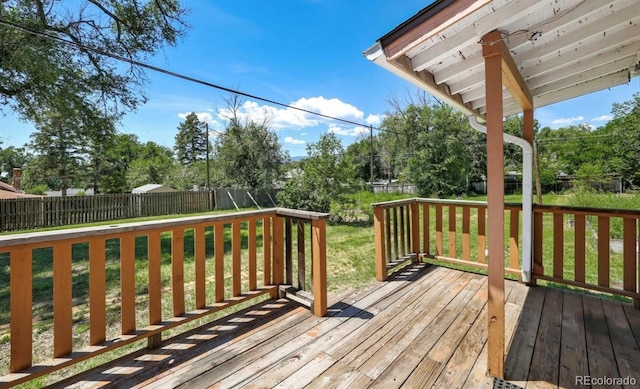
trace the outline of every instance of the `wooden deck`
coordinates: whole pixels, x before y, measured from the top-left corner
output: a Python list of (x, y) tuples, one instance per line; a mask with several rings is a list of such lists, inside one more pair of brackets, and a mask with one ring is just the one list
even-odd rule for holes
[[(486, 376), (487, 280), (485, 276), (425, 264), (412, 266), (386, 282), (379, 282), (330, 306), (328, 318), (313, 317), (307, 309), (286, 300), (270, 300), (180, 336), (165, 341), (160, 349), (150, 351), (144, 350), (61, 382), (55, 385), (86, 388), (103, 386), (159, 388), (176, 387), (336, 388), (393, 387), (492, 387), (493, 381)], [(506, 281), (506, 327), (508, 354), (505, 363), (508, 379), (519, 386), (536, 387), (576, 387), (575, 376), (608, 377), (633, 377), (640, 383), (640, 312), (627, 304), (571, 292), (540, 287), (530, 288), (515, 282)]]

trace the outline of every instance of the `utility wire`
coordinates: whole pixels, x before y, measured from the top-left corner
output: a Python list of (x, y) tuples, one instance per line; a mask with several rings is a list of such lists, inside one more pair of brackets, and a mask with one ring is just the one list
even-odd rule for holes
[[(227, 92), (275, 105), (296, 110), (320, 117), (366, 128), (370, 127), (370, 125), (335, 117), (306, 109), (283, 103), (219, 85), (172, 71), (115, 54), (93, 47), (88, 46), (44, 32), (37, 31), (27, 27), (0, 18), (0, 24), (9, 27), (40, 37), (52, 40), (85, 50), (91, 51), (104, 56), (167, 75)], [(378, 131), (390, 131), (377, 127), (372, 127)]]

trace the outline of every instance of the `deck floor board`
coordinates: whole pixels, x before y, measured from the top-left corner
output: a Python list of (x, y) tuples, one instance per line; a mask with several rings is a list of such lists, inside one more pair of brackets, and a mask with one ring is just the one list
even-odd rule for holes
[[(485, 276), (429, 265), (413, 265), (384, 282), (376, 282), (364, 289), (344, 296), (329, 307), (329, 316), (321, 318), (313, 317), (308, 310), (284, 299), (267, 301), (164, 341), (160, 349), (139, 351), (55, 384), (60, 387), (218, 388), (345, 388), (493, 387), (493, 380), (486, 375), (487, 351), (487, 281)], [(505, 367), (507, 380), (523, 387), (573, 387), (577, 375), (621, 377), (632, 374), (640, 383), (640, 311), (625, 303), (584, 294), (539, 286), (531, 288), (513, 281), (505, 281), (505, 329), (507, 353)]]

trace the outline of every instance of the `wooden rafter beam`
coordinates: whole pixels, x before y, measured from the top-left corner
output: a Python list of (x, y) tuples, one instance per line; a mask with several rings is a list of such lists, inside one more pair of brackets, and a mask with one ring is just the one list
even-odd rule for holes
[(432, 74), (424, 70), (418, 72), (414, 71), (411, 60), (406, 56), (403, 55), (390, 62), (391, 63), (400, 70), (411, 77), (419, 81), (419, 83), (428, 87), (428, 91), (435, 97), (440, 99), (452, 105), (457, 107), (467, 115), (482, 116), (479, 111), (472, 108), (470, 104), (464, 103), (461, 95), (457, 94), (451, 94), (447, 84), (437, 84)]
[(502, 62), (502, 82), (507, 88), (511, 94), (523, 110), (533, 109), (533, 98), (528, 88), (513, 59), (509, 50), (503, 40), (501, 33), (497, 29), (483, 36), (481, 42), (483, 46), (483, 54), (484, 58), (500, 55)]

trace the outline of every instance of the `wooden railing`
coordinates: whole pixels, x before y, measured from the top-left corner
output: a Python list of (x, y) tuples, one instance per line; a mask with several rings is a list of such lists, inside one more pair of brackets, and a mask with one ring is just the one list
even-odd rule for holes
[(640, 308), (640, 301), (638, 257), (638, 222), (640, 211), (632, 210), (602, 209), (562, 206), (535, 205), (534, 210), (534, 237), (533, 252), (534, 266), (533, 273), (536, 279), (545, 280), (633, 298), (635, 308)]
[[(535, 205), (533, 219), (533, 278), (599, 291), (632, 298), (636, 307), (640, 309), (640, 275), (638, 261), (639, 245), (638, 222), (640, 211)], [(486, 235), (487, 211), (486, 203), (464, 201), (415, 198), (404, 200), (373, 204), (376, 258), (376, 273), (379, 280), (386, 280), (388, 270), (407, 260), (431, 259), (470, 267), (487, 268), (486, 250), (490, 241)], [(505, 268), (504, 272), (519, 275), (521, 264), (521, 204), (505, 204)], [(612, 242), (619, 243), (620, 249), (614, 249)], [(618, 236), (619, 242), (610, 239)]]
[[(323, 316), (327, 311), (325, 214), (278, 208), (221, 215), (203, 216), (127, 224), (0, 236), (0, 261), (8, 263), (9, 293), (0, 294), (7, 301), (0, 301), (0, 307), (10, 306), (10, 355), (9, 374), (0, 378), (0, 386), (12, 386), (145, 338), (150, 348), (159, 346), (163, 332), (246, 301), (266, 295), (277, 297), (280, 285), (285, 284), (285, 271), (289, 279), (292, 241), (295, 234), (297, 250), (303, 253), (310, 247), (312, 275), (312, 288), (305, 288), (306, 283), (298, 284), (301, 289), (308, 289), (314, 315)], [(45, 306), (52, 309), (53, 343), (48, 356), (34, 355), (34, 347), (44, 326), (38, 321), (47, 315), (33, 313)], [(33, 291), (44, 280), (50, 279), (50, 294)], [(298, 265), (299, 279), (307, 279), (305, 265)], [(305, 245), (304, 227), (310, 225), (309, 246)], [(293, 219), (299, 229), (297, 234), (290, 233), (289, 228)], [(82, 336), (87, 336), (86, 344), (77, 345)], [(120, 326), (110, 326), (108, 322), (120, 320)], [(80, 326), (88, 327), (88, 334), (80, 332)]]
[[(487, 247), (487, 206), (485, 202), (414, 198), (410, 199), (373, 204), (376, 257), (376, 269), (377, 279), (382, 280), (386, 279), (388, 270), (409, 259), (416, 261), (424, 258), (482, 269), (487, 269), (486, 251)], [(519, 276), (519, 219), (521, 208), (517, 205), (510, 204), (505, 207), (508, 229), (505, 234), (508, 239), (507, 245), (509, 252), (505, 262), (505, 271)]]

